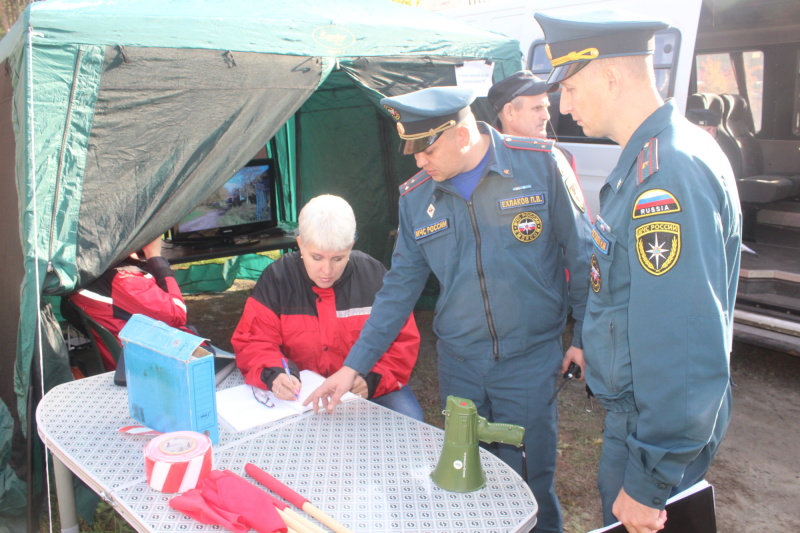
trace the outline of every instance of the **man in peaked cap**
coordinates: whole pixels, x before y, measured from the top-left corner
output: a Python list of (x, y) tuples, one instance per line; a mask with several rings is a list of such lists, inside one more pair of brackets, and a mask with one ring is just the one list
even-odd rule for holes
[(548, 94), (558, 89), (557, 84), (549, 84), (537, 77), (528, 70), (521, 70), (497, 82), (489, 89), (488, 99), (498, 115), (494, 125), (502, 133), (509, 135), (542, 138), (547, 139), (547, 125), (550, 118), (548, 109), (550, 104)]
[[(550, 117), (549, 109), (550, 105), (549, 94), (558, 90), (558, 84), (549, 84), (533, 74), (528, 70), (521, 70), (494, 84), (488, 92), (488, 100), (498, 114), (494, 124), (495, 128), (505, 135), (529, 137), (548, 139), (547, 127)], [(562, 152), (575, 174), (577, 172), (574, 156), (560, 144), (555, 144), (555, 148)], [(580, 187), (576, 178), (573, 187)]]
[[(348, 355), (344, 368), (326, 380), (308, 399), (315, 406), (320, 399), (332, 411), (357, 374), (367, 372), (397, 334), (401, 316), (410, 314), (431, 272), (437, 277), (441, 287), (434, 318), (434, 329), (438, 338), (439, 383), (442, 406), (449, 395), (472, 400), (486, 420), (524, 426), (528, 482), (539, 506), (535, 531), (561, 532), (561, 514), (554, 488), (557, 436), (557, 403), (548, 401), (554, 395), (564, 359), (584, 364), (579, 339), (563, 354), (561, 338), (569, 305), (572, 309), (578, 339), (589, 282), (584, 275), (573, 275), (568, 282), (564, 272), (589, 272), (590, 227), (580, 190), (568, 188), (575, 176), (561, 154), (552, 149), (552, 141), (528, 138), (504, 137), (485, 123), (477, 122), (470, 108), (474, 95), (470, 90), (454, 87), (434, 87), (380, 101), (397, 124), (402, 154), (413, 154), (421, 171), (400, 187), (400, 226), (391, 266), (360, 337)], [(521, 473), (523, 456), (515, 447), (499, 444), (493, 452)]]
[(730, 380), (729, 359), (741, 240), (741, 210), (730, 165), (714, 140), (684, 119), (674, 101), (663, 101), (657, 89), (652, 64), (654, 33), (668, 24), (614, 12), (595, 12), (573, 17), (558, 18), (537, 13), (535, 17), (544, 30), (553, 69), (547, 81), (561, 83), (561, 113), (570, 113), (587, 135), (609, 137), (623, 148), (618, 162), (600, 192), (600, 212), (594, 224), (589, 296), (583, 330), (587, 384), (607, 410), (598, 479), (606, 525), (619, 519), (629, 531), (638, 533), (662, 530), (667, 517), (664, 508), (668, 498), (702, 480), (726, 430), (730, 415)]

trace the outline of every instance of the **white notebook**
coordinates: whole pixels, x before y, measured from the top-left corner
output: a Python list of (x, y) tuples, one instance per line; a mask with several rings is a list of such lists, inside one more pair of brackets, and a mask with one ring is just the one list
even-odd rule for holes
[[(295, 415), (312, 409), (311, 405), (304, 406), (303, 402), (316, 388), (324, 382), (325, 378), (310, 370), (304, 370), (299, 373), (302, 385), (298, 401), (287, 401), (279, 399), (270, 392), (265, 392), (269, 407), (255, 398), (252, 386), (246, 384), (222, 390), (216, 393), (217, 410), (219, 418), (234, 431), (243, 431), (267, 423), (276, 421), (286, 417)], [(353, 394), (349, 392), (341, 397), (342, 402), (358, 398)]]

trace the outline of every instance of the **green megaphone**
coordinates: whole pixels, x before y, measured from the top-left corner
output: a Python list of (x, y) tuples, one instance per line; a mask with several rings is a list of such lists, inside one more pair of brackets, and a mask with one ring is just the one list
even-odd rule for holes
[(438, 463), (431, 475), (433, 482), (444, 490), (461, 493), (471, 492), (483, 488), (486, 482), (480, 460), (478, 440), (488, 443), (497, 442), (521, 446), (525, 429), (516, 425), (488, 422), (477, 413), (477, 409), (471, 400), (448, 396), (445, 409), (442, 413), (446, 416), (444, 442)]

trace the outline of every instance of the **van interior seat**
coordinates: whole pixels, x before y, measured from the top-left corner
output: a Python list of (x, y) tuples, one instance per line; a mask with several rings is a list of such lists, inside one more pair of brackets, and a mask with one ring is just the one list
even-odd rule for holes
[(736, 180), (742, 176), (742, 160), (741, 151), (733, 135), (728, 129), (725, 120), (725, 112), (723, 99), (720, 95), (712, 93), (697, 93), (690, 96), (687, 102), (687, 109), (705, 109), (715, 111), (720, 115), (721, 121), (717, 128), (717, 142), (727, 157), (731, 165)]
[(787, 176), (772, 176), (761, 175), (757, 176), (750, 176), (737, 180), (737, 188), (742, 202), (760, 205), (770, 204), (784, 200), (800, 194), (800, 176), (796, 177), (797, 179)]
[(738, 146), (742, 161), (740, 178), (759, 175), (763, 173), (763, 163), (761, 153), (756, 139), (752, 117), (747, 101), (742, 96), (734, 94), (721, 94), (725, 106), (724, 119), (726, 128)]
[(800, 176), (778, 175), (763, 175), (763, 162), (759, 146), (755, 136), (752, 119), (747, 102), (741, 95), (731, 94), (697, 93), (690, 96), (687, 102), (687, 109), (700, 108), (716, 110), (721, 113), (722, 119), (718, 130), (717, 141), (729, 159), (736, 179), (741, 202), (756, 207), (784, 200), (800, 194)]

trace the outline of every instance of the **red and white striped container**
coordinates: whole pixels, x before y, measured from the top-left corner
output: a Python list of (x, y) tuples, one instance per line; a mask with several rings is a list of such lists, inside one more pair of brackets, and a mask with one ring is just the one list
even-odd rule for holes
[(177, 431), (163, 434), (156, 437), (146, 444), (144, 452), (145, 460), (146, 478), (149, 486), (155, 490), (165, 493), (182, 493), (196, 487), (199, 481), (207, 476), (213, 467), (211, 440), (204, 434), (191, 431)]

